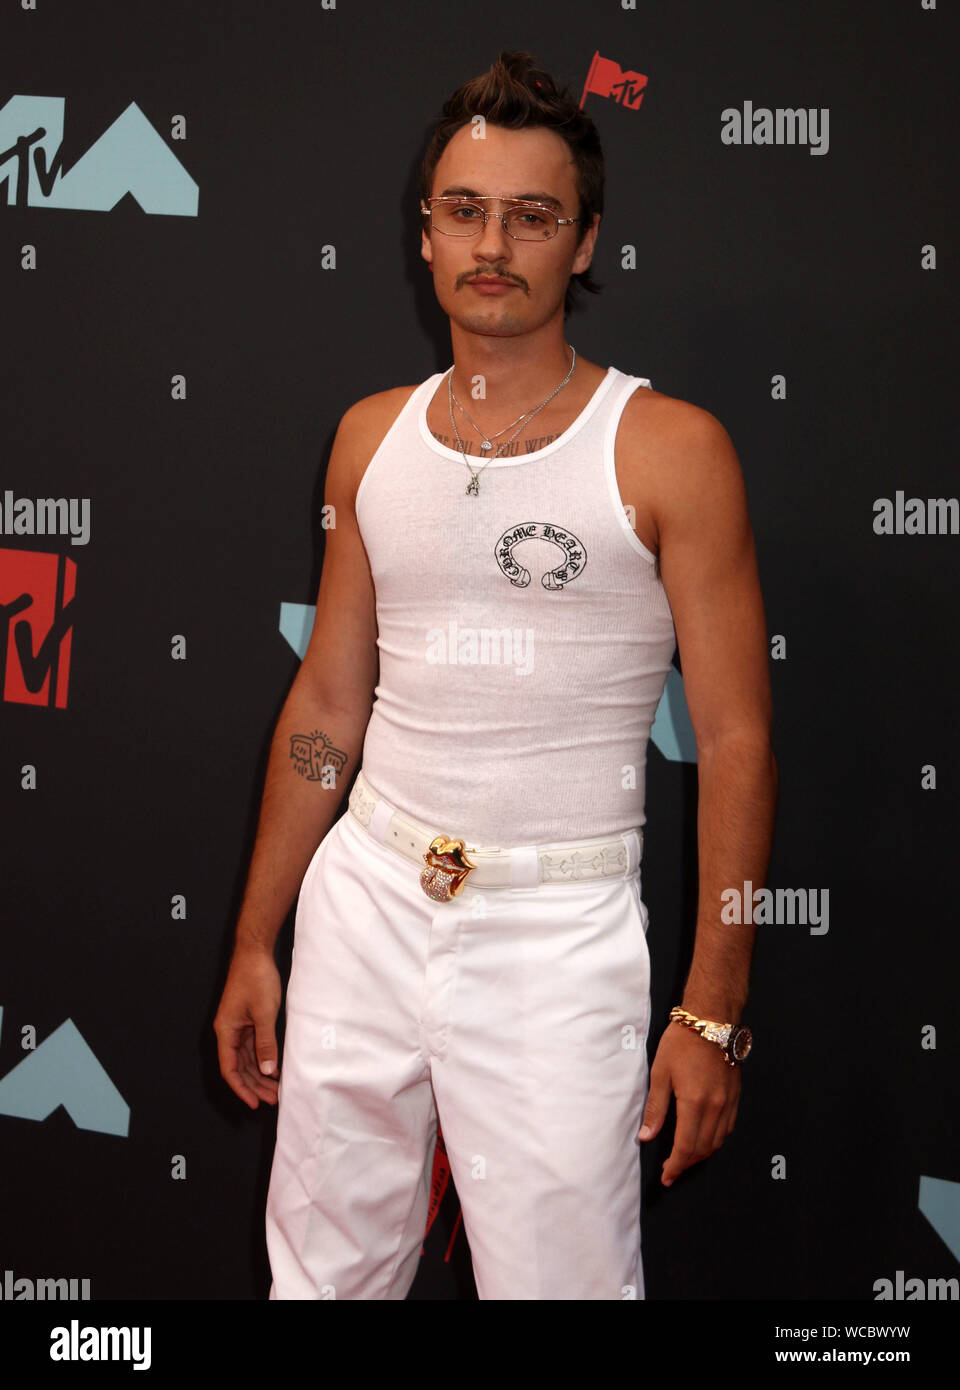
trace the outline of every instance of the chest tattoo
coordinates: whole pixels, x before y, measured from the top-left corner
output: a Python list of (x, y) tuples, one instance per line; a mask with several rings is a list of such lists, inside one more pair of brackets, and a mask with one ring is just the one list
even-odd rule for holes
[[(547, 436), (533, 437), (527, 439), (519, 438), (501, 450), (499, 457), (513, 457), (522, 454), (532, 453), (551, 443), (557, 436), (552, 434)], [(497, 441), (493, 441), (495, 447), (491, 450), (481, 450), (479, 440), (464, 440), (464, 447), (467, 455), (491, 458), (496, 455)], [(439, 442), (458, 453), (459, 449), (455, 437), (431, 430), (432, 436)]]

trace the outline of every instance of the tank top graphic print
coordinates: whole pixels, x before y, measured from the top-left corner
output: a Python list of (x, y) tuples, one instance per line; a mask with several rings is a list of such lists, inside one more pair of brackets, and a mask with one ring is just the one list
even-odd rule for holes
[[(676, 645), (673, 616), (652, 554), (631, 529), (619, 494), (613, 457), (617, 426), (630, 394), (651, 382), (610, 368), (586, 406), (564, 433), (539, 450), (491, 460), (482, 469), (478, 496), (466, 495), (471, 475), (460, 454), (437, 441), (427, 427), (426, 409), (445, 373), (434, 374), (415, 389), (363, 473), (355, 510), (375, 585), (380, 673), (362, 753), (362, 768), (373, 789), (410, 817), (478, 847), (514, 847), (611, 836), (644, 825), (646, 746)], [(474, 470), (484, 458), (469, 454)]]

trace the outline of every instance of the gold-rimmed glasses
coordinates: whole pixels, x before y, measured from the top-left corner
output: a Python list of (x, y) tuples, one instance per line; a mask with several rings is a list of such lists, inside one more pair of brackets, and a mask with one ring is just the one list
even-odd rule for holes
[[(583, 219), (559, 217), (553, 209), (544, 203), (514, 199), (504, 199), (491, 195), (443, 195), (420, 201), (422, 215), (429, 218), (431, 229), (446, 235), (465, 237), (475, 236), (485, 227), (489, 216), (498, 216), (506, 233), (514, 239), (526, 241), (540, 241), (553, 238), (561, 225), (578, 223)], [(503, 211), (490, 212), (483, 206), (488, 200), (504, 203)]]

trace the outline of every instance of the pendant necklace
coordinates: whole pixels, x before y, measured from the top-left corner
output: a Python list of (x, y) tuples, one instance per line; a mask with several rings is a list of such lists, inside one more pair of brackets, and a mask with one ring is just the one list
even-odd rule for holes
[[(479, 476), (492, 459), (487, 459), (480, 469), (474, 471), (468, 460), (464, 444), (457, 429), (453, 411), (452, 373), (455, 368), (451, 367), (448, 377), (448, 404), (451, 423), (460, 453), (471, 474), (471, 480), (466, 489), (466, 495), (479, 496)], [(503, 450), (516, 439), (526, 424), (548, 404), (570, 380), (576, 363), (576, 350), (571, 345), (572, 359), (570, 369), (562, 382), (537, 406), (518, 418), (521, 422), (518, 428), (510, 438), (498, 446), (493, 459), (499, 458)], [(509, 425), (491, 436), (487, 436), (476, 424), (457, 400), (457, 405), (481, 437), (481, 448), (486, 451), (493, 448), (492, 440), (513, 426)]]

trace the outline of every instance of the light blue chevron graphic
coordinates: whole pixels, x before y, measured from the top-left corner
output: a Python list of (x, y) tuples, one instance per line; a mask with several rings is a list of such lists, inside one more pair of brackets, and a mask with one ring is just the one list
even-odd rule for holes
[[(197, 217), (199, 187), (136, 103), (132, 102), (66, 173), (59, 169), (48, 193), (43, 190), (35, 165), (36, 152), (43, 150), (45, 169), (49, 170), (63, 141), (65, 98), (15, 95), (0, 110), (0, 189), (6, 180), (8, 206), (26, 205), (33, 207), (109, 211), (129, 192), (146, 213)], [(27, 181), (26, 198), (18, 198), (21, 177)]]
[(77, 1128), (128, 1137), (130, 1108), (73, 1022), (69, 1018), (0, 1080), (0, 1115), (43, 1121), (62, 1104)]
[(315, 618), (315, 605), (281, 602), (279, 625), (280, 632), (301, 660), (305, 657)]
[(682, 677), (675, 667), (671, 666), (651, 729), (650, 739), (664, 757), (672, 761), (697, 762), (696, 740), (686, 703)]
[(919, 1185), (918, 1208), (950, 1250), (956, 1259), (960, 1262), (960, 1183), (921, 1175)]

